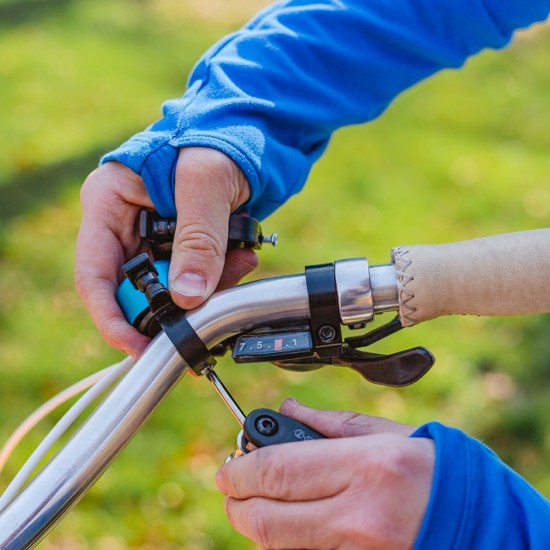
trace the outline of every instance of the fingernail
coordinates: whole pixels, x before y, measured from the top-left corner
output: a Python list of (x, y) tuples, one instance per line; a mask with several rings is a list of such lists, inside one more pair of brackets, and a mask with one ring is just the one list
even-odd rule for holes
[(304, 405), (295, 399), (293, 398), (286, 398), (282, 403), (280, 408), (284, 408), (288, 406), (292, 407), (294, 406), (303, 407)]
[(183, 272), (174, 280), (171, 286), (171, 289), (180, 294), (186, 296), (202, 296), (206, 293), (207, 285), (206, 278), (200, 274), (193, 272)]
[(294, 398), (288, 398), (287, 401), (293, 404), (299, 406), (303, 406), (301, 407), (305, 406), (299, 401)]

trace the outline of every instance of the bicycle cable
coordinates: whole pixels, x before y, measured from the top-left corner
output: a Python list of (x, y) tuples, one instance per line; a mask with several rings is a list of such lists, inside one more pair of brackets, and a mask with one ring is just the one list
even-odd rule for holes
[(63, 416), (50, 431), (27, 460), (0, 497), (0, 511), (6, 507), (16, 495), (38, 464), (55, 443), (76, 420), (86, 408), (133, 364), (133, 358), (128, 357), (123, 360), (99, 371), (77, 382), (50, 399), (36, 410), (23, 421), (13, 433), (0, 451), (0, 474), (11, 455), (17, 446), (33, 427), (44, 418), (68, 400), (82, 392), (87, 391)]

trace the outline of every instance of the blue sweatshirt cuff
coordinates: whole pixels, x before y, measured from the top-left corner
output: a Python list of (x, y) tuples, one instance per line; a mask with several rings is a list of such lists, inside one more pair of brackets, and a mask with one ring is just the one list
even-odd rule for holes
[(516, 550), (521, 548), (542, 549), (550, 547), (550, 503), (520, 476), (501, 461), (488, 447), (458, 430), (435, 423), (429, 423), (419, 428), (411, 437), (425, 437), (433, 439), (436, 447), (436, 461), (430, 501), (415, 545), (413, 550), (480, 549)]

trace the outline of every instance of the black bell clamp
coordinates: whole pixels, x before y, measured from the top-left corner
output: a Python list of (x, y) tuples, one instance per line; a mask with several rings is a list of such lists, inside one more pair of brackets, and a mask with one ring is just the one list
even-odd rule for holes
[(204, 368), (215, 365), (215, 361), (210, 352), (185, 317), (185, 310), (181, 309), (173, 302), (168, 289), (159, 279), (159, 273), (147, 254), (143, 253), (126, 263), (123, 267), (123, 271), (133, 287), (144, 294), (149, 305), (150, 314), (147, 328), (149, 333), (156, 333), (161, 328), (167, 335), (178, 352), (196, 374), (200, 374)]

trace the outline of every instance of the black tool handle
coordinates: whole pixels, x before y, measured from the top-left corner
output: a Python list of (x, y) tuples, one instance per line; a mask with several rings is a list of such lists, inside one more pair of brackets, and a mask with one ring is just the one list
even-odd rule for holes
[(247, 417), (243, 427), (243, 432), (245, 439), (257, 448), (283, 443), (319, 439), (325, 439), (325, 437), (313, 429), (306, 425), (280, 413), (267, 409), (261, 408), (251, 412)]

